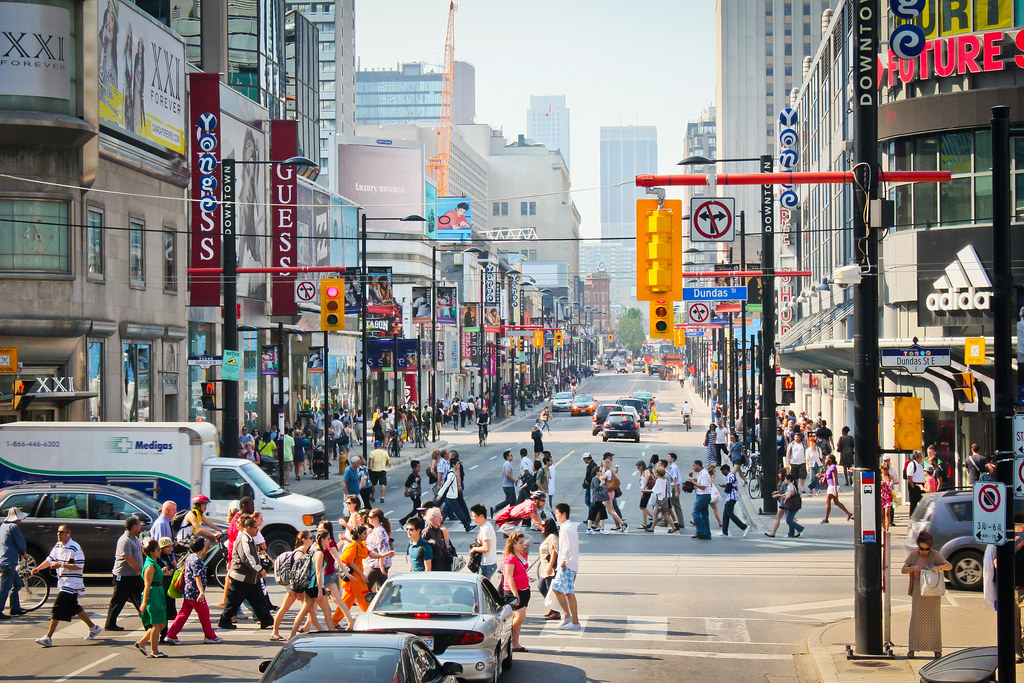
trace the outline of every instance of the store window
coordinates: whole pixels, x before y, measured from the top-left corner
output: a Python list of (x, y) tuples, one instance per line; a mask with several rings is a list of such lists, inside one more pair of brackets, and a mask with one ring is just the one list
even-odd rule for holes
[(163, 263), (164, 269), (163, 273), (164, 291), (170, 293), (178, 291), (176, 274), (177, 248), (177, 242), (176, 231), (172, 228), (164, 229), (163, 236)]
[(131, 286), (140, 287), (145, 287), (145, 252), (144, 248), (145, 238), (145, 230), (144, 223), (135, 219), (131, 219), (129, 229), (129, 278)]
[(151, 347), (147, 344), (126, 343), (122, 343), (122, 384), (123, 388), (122, 401), (122, 420), (132, 422), (147, 422), (152, 420), (151, 408), (152, 404), (151, 395)]
[(98, 394), (94, 397), (88, 399), (87, 411), (89, 422), (103, 421), (102, 405), (103, 391), (103, 362), (104, 342), (99, 340), (88, 340), (87, 345), (87, 391)]
[(98, 280), (103, 280), (104, 274), (104, 249), (103, 226), (104, 213), (99, 209), (89, 208), (87, 212), (86, 255), (87, 275), (89, 279)]
[(69, 247), (70, 242), (69, 207), (67, 202), (39, 200), (0, 199), (0, 271), (66, 273), (70, 271)]

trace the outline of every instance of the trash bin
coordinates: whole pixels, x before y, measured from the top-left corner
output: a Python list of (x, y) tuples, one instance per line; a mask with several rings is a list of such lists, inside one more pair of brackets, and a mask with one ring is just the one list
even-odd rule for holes
[(994, 681), (998, 662), (998, 648), (994, 646), (985, 647), (969, 648), (957, 651), (926, 664), (919, 672), (920, 680), (925, 683), (980, 683), (988, 681)]

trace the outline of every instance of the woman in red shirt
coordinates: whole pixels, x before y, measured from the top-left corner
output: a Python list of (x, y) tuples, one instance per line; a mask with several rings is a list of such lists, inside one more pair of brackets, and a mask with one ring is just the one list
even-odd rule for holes
[(507, 601), (514, 599), (513, 608), (513, 614), (512, 635), (514, 652), (528, 652), (526, 648), (521, 646), (519, 639), (522, 626), (525, 620), (526, 610), (530, 600), (529, 578), (527, 573), (528, 563), (526, 553), (527, 546), (525, 536), (522, 532), (513, 532), (506, 541), (502, 570), (503, 576), (502, 588), (503, 596)]

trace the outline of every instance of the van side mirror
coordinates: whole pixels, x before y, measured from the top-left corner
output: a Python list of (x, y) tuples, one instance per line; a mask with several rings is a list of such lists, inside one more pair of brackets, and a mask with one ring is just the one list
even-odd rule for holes
[(260, 673), (265, 673), (271, 664), (271, 660), (264, 660), (258, 665), (258, 669)]

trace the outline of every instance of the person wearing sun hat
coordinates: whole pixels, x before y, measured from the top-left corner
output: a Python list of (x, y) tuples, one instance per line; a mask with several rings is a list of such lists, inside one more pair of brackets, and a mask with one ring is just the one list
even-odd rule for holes
[[(20, 522), (29, 515), (14, 506), (8, 510), (6, 517), (0, 525), (0, 620), (26, 613), (20, 606), (19, 592), (21, 588), (21, 581), (17, 571), (20, 558), (28, 558), (26, 542), (20, 528)], [(10, 595), (10, 609), (7, 615), (1, 612), (8, 601)]]

